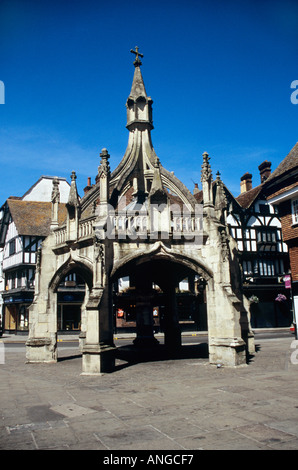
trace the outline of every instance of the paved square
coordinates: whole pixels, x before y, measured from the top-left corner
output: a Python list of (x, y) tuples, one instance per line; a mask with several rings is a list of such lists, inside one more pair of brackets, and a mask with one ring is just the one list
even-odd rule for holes
[(258, 340), (259, 348), (248, 365), (235, 368), (211, 366), (205, 356), (126, 363), (122, 359), (117, 361), (116, 372), (98, 377), (81, 375), (81, 357), (70, 348), (63, 348), (63, 360), (55, 364), (25, 364), (25, 348), (5, 349), (5, 363), (0, 366), (1, 417), (0, 432), (0, 449), (58, 449), (99, 450), (108, 452), (112, 450), (166, 450), (178, 452), (215, 449), (241, 450), (298, 449), (298, 409), (296, 392), (298, 388), (298, 365), (291, 363), (291, 336), (273, 340)]

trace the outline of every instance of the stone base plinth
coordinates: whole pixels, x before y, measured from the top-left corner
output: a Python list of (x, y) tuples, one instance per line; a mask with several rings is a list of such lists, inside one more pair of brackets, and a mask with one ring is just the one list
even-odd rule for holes
[(209, 362), (212, 364), (218, 364), (228, 366), (238, 366), (246, 364), (246, 345), (242, 338), (212, 338), (212, 336), (209, 340)]
[(79, 335), (79, 350), (82, 354), (86, 340), (86, 333), (85, 331), (81, 331)]
[(56, 340), (52, 340), (51, 338), (44, 337), (42, 338), (29, 338), (26, 343), (26, 363), (52, 363), (57, 362), (57, 345)]
[(113, 371), (115, 367), (115, 346), (108, 345), (102, 344), (84, 344), (82, 352), (82, 375), (101, 375), (105, 373), (108, 373)]

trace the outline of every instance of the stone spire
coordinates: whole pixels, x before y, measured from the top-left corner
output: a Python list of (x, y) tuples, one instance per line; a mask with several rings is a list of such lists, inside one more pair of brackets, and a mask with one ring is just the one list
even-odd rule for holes
[(110, 169), (109, 160), (110, 156), (107, 149), (105, 148), (103, 148), (100, 154), (101, 160), (100, 165), (98, 168), (98, 175), (97, 180), (101, 177), (102, 173), (104, 176), (109, 176), (110, 174)]
[(99, 183), (99, 202), (97, 215), (98, 215), (97, 221), (96, 232), (98, 239), (104, 240), (106, 231), (110, 233), (111, 227), (109, 224), (109, 191), (110, 173), (110, 169), (109, 160), (110, 156), (107, 149), (103, 148), (100, 154), (101, 160), (100, 166), (98, 167), (97, 184)]
[(204, 152), (202, 156), (203, 156), (203, 161), (201, 175), (201, 181), (204, 182), (209, 180), (210, 178), (212, 181), (212, 174), (211, 167), (209, 162), (210, 158), (208, 153), (206, 152)]
[(210, 158), (208, 153), (204, 151), (203, 156), (203, 161), (201, 175), (201, 179), (203, 192), (203, 196), (204, 208), (211, 207), (213, 206), (212, 187), (212, 174), (211, 167), (209, 162)]
[(52, 186), (52, 191), (51, 198), (52, 208), (51, 225), (51, 229), (58, 227), (58, 213), (60, 200), (59, 181), (58, 177), (54, 177), (53, 179)]
[(68, 201), (66, 205), (67, 211), (67, 241), (75, 241), (78, 236), (78, 226), (80, 214), (80, 203), (78, 194), (77, 190), (76, 179), (77, 177), (75, 171), (72, 171), (71, 178), (71, 183)]
[(149, 195), (150, 200), (155, 202), (162, 203), (167, 202), (168, 198), (167, 194), (163, 186), (160, 171), (160, 162), (158, 157), (156, 156), (154, 164), (154, 173), (151, 187)]
[(71, 183), (68, 201), (67, 204), (68, 207), (77, 207), (79, 204), (79, 199), (77, 190), (76, 181), (77, 177), (75, 171), (72, 171), (71, 178)]
[(152, 104), (153, 102), (151, 98), (147, 96), (141, 71), (140, 67), (142, 64), (138, 56), (143, 57), (143, 55), (138, 52), (138, 48), (136, 45), (136, 51), (131, 50), (132, 53), (136, 54), (136, 58), (134, 62), (135, 70), (131, 90), (128, 98), (126, 103), (127, 111), (127, 129), (132, 130), (138, 126), (144, 128), (145, 126), (150, 129), (153, 129), (152, 114)]
[(110, 169), (109, 160), (110, 156), (107, 149), (103, 148), (100, 154), (101, 159), (101, 163), (99, 167), (98, 166), (98, 171), (97, 182), (99, 179), (100, 183), (100, 204), (107, 204), (109, 199), (109, 187), (110, 173)]
[(151, 137), (151, 130), (153, 129), (152, 112), (152, 100), (147, 94), (141, 72), (141, 62), (140, 57), (143, 57), (136, 46), (136, 50), (130, 51), (137, 56), (134, 62), (134, 75), (130, 93), (126, 102), (127, 114), (127, 128), (129, 132), (128, 143), (125, 153), (121, 161), (117, 167), (112, 173), (110, 178), (111, 196), (111, 203), (116, 206), (118, 198), (124, 189), (129, 185), (133, 190), (132, 196), (138, 204), (143, 204), (150, 194), (151, 201), (158, 195), (163, 196), (165, 200), (167, 196), (167, 189), (170, 185), (175, 193), (181, 196), (183, 201), (190, 197), (194, 206), (196, 204), (196, 200), (189, 191), (173, 174), (166, 170), (158, 160), (153, 145)]
[(226, 224), (226, 220), (227, 200), (224, 189), (224, 186), (220, 176), (221, 176), (219, 170), (216, 175), (215, 186), (215, 202), (214, 200), (215, 212), (219, 220), (224, 224)]

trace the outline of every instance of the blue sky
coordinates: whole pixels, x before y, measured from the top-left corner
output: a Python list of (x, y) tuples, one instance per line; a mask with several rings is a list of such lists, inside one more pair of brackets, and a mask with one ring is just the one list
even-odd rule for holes
[(89, 175), (94, 180), (100, 160), (99, 153), (105, 146), (111, 155), (110, 163), (113, 170), (124, 155), (128, 139), (125, 103), (130, 91), (134, 70), (132, 49), (137, 45), (144, 55), (142, 71), (147, 93), (153, 100), (153, 144), (162, 164), (192, 190), (196, 181), (199, 185), (203, 151), (210, 153), (213, 176), (219, 171), (224, 182), (235, 196), (239, 195), (240, 178), (247, 170), (253, 174), (253, 185), (259, 185), (258, 165), (268, 159), (274, 169), (298, 141), (298, 106), (291, 102), (291, 83), (298, 78), (298, 2), (287, 0), (237, 0), (152, 0), (148, 2), (128, 0), (103, 1), (29, 0), (0, 0), (0, 79), (5, 84), (5, 104), (0, 106), (0, 153), (1, 171), (0, 204), (10, 195), (21, 196), (42, 175), (63, 176), (70, 180), (71, 171), (76, 170), (78, 188), (81, 196)]

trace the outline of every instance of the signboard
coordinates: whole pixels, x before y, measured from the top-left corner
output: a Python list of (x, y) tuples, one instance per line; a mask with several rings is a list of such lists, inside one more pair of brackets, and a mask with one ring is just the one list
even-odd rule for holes
[(118, 307), (117, 313), (117, 317), (119, 318), (123, 318), (124, 316), (124, 310), (119, 308)]
[(33, 298), (31, 299), (21, 298), (7, 297), (9, 298), (4, 298), (4, 304), (13, 303), (21, 303), (30, 302), (30, 304), (33, 300)]
[(291, 277), (290, 275), (286, 275), (284, 276), (285, 288), (287, 289), (291, 289)]

